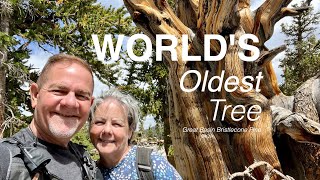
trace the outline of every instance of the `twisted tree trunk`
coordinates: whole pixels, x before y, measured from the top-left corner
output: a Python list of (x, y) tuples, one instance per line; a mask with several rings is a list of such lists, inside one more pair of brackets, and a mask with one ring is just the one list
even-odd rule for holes
[[(174, 149), (176, 166), (180, 174), (186, 179), (227, 179), (232, 173), (243, 170), (250, 165), (257, 161), (264, 161), (268, 163), (274, 168), (281, 171), (281, 166), (273, 140), (271, 105), (271, 99), (281, 94), (271, 62), (274, 57), (286, 48), (281, 47), (270, 50), (263, 45), (272, 36), (275, 23), (284, 16), (299, 14), (302, 9), (291, 9), (286, 7), (292, 0), (266, 0), (254, 13), (250, 9), (250, 0), (231, 1), (223, 0), (218, 1), (190, 0), (176, 0), (176, 14), (165, 0), (124, 0), (125, 4), (137, 26), (156, 44), (156, 34), (163, 34), (174, 35), (178, 40), (178, 44), (175, 49), (177, 53), (177, 61), (172, 61), (170, 52), (163, 52), (169, 72), (169, 118), (172, 141)], [(263, 77), (260, 85), (254, 84), (255, 88), (260, 87), (261, 91), (252, 90), (248, 92), (241, 91), (239, 87), (247, 89), (248, 85), (240, 82), (235, 91), (229, 92), (224, 89), (217, 92), (210, 92), (207, 88), (202, 92), (205, 81), (206, 72), (209, 72), (206, 79), (224, 74), (223, 83), (229, 77), (234, 76), (241, 79), (247, 76), (255, 77), (262, 71)], [(224, 37), (227, 43), (227, 51), (225, 57), (219, 61), (205, 61), (204, 56), (204, 34), (218, 34)], [(243, 51), (240, 47), (238, 41), (243, 34), (254, 34), (260, 41), (256, 43), (248, 41), (249, 44), (259, 48), (261, 53), (258, 59), (253, 62), (247, 62), (240, 60), (238, 53)], [(256, 113), (258, 110), (255, 105), (261, 106), (260, 118), (254, 122), (248, 119), (258, 118), (258, 114), (247, 115), (239, 122), (235, 123), (232, 110), (224, 110), (226, 105), (232, 107), (243, 105), (246, 109), (253, 108)], [(184, 87), (193, 87), (197, 84), (198, 76), (191, 75), (183, 76), (188, 70), (197, 70), (201, 75), (201, 84), (197, 90), (190, 92), (186, 92), (181, 89), (180, 82), (183, 78)], [(188, 35), (188, 55), (201, 56), (201, 61), (186, 61), (182, 55), (183, 50), (182, 39), (183, 34)], [(231, 132), (225, 133), (217, 132), (217, 128), (229, 128), (227, 127), (238, 128), (257, 129), (243, 132)], [(220, 44), (215, 41), (210, 41), (210, 54), (218, 55), (221, 50)], [(254, 176), (258, 179), (262, 179), (266, 170), (264, 167), (257, 167), (254, 171)], [(217, 112), (215, 114), (217, 103), (209, 101), (213, 99), (225, 99), (225, 102), (220, 102)], [(162, 44), (169, 46), (172, 42), (166, 39)], [(203, 132), (199, 129), (211, 129), (215, 129), (210, 132)], [(250, 56), (254, 54), (249, 51), (244, 51), (245, 55)], [(283, 127), (283, 133), (289, 133), (292, 131), (286, 131), (287, 127)], [(188, 132), (184, 132), (184, 128), (189, 128)], [(217, 87), (217, 81), (212, 86)], [(272, 180), (278, 177), (272, 175)], [(273, 129), (277, 128), (281, 120)], [(217, 120), (212, 120), (215, 115)]]

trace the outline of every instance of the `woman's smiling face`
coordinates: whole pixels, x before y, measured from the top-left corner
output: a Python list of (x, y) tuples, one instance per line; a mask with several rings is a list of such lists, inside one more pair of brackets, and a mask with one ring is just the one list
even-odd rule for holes
[(130, 130), (128, 122), (127, 111), (125, 107), (117, 100), (113, 98), (108, 98), (97, 107), (94, 113), (94, 118), (91, 123), (90, 128), (90, 137), (92, 142), (98, 151), (102, 160), (109, 161), (110, 158), (110, 163), (104, 162), (110, 165), (114, 166), (113, 162), (119, 162), (125, 155), (129, 148), (128, 140), (132, 137), (132, 130)]

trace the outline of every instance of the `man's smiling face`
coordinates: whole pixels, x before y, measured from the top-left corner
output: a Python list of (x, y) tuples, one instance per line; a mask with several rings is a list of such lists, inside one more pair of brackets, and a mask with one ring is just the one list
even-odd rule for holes
[(35, 109), (34, 119), (37, 127), (37, 131), (41, 131), (41, 134), (45, 134), (45, 136), (53, 138), (52, 140), (61, 138), (66, 139), (70, 139), (83, 125), (86, 121), (88, 117), (93, 98), (92, 96), (93, 86), (92, 77), (89, 71), (81, 65), (77, 63), (71, 62), (66, 63), (58, 62), (52, 66), (50, 70), (46, 74), (45, 83), (40, 87), (36, 84), (32, 84), (31, 87), (32, 105)]

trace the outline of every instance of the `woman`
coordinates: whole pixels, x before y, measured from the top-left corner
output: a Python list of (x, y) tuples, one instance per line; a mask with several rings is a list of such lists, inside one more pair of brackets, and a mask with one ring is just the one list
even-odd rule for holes
[[(101, 97), (96, 99), (92, 111), (92, 115), (90, 125), (90, 137), (92, 142), (98, 151), (100, 156), (98, 164), (103, 174), (105, 180), (110, 179), (139, 179), (137, 168), (136, 157), (137, 146), (131, 146), (130, 142), (137, 124), (139, 116), (139, 110), (138, 103), (135, 99), (128, 95), (125, 95), (114, 89), (107, 92)], [(166, 159), (160, 155), (154, 152), (152, 152), (150, 156), (153, 175), (154, 179), (182, 179), (178, 173)]]

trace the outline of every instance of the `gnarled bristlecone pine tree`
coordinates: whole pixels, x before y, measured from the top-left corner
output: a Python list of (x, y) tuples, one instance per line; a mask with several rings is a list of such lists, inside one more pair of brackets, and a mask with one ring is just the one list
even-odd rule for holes
[[(249, 178), (264, 179), (276, 179), (285, 178), (275, 174), (270, 174), (270, 166), (279, 173), (288, 174), (299, 179), (320, 179), (319, 164), (320, 151), (318, 147), (320, 127), (319, 123), (320, 101), (320, 75), (311, 79), (297, 90), (296, 96), (288, 97), (281, 93), (271, 61), (276, 55), (284, 50), (284, 46), (269, 50), (264, 44), (272, 36), (275, 23), (282, 18), (300, 13), (307, 8), (292, 9), (287, 7), (291, 0), (266, 0), (256, 11), (250, 11), (250, 0), (221, 0), (217, 1), (191, 0), (176, 0), (174, 11), (165, 0), (123, 0), (126, 6), (136, 24), (151, 40), (156, 46), (156, 34), (174, 35), (178, 42), (175, 49), (177, 53), (177, 61), (171, 61), (171, 52), (163, 51), (164, 61), (169, 71), (168, 104), (171, 134), (175, 157), (176, 168), (184, 179), (226, 179), (235, 177), (234, 173), (245, 171), (250, 173), (241, 173)], [(205, 73), (209, 72), (207, 80), (214, 76), (220, 76), (224, 70), (224, 83), (228, 77), (235, 76), (240, 80), (247, 76), (256, 77), (260, 71), (263, 76), (260, 85), (254, 84), (262, 90), (257, 92), (254, 87), (250, 92), (241, 91), (240, 87), (247, 89), (248, 84), (240, 82), (235, 91), (227, 92), (223, 87), (221, 91), (213, 92), (202, 86), (205, 81)], [(218, 61), (205, 61), (204, 36), (207, 34), (221, 35), (227, 41), (227, 51), (223, 59)], [(253, 56), (253, 52), (239, 48), (239, 38), (245, 34), (254, 34), (260, 42), (246, 42), (258, 48), (260, 52), (259, 56), (255, 61), (249, 62), (241, 60), (238, 55), (241, 51), (247, 56)], [(183, 132), (184, 127), (192, 128), (215, 129), (222, 127), (257, 129), (257, 131), (250, 131), (235, 133), (206, 132), (206, 139), (201, 131)], [(257, 112), (257, 104), (262, 108), (261, 113), (243, 117), (242, 121), (234, 121), (232, 107), (240, 105)], [(196, 70), (202, 75), (201, 84), (197, 90), (190, 92), (183, 91), (180, 86), (181, 78), (185, 87), (194, 88), (198, 81), (198, 75), (190, 75), (182, 76), (189, 70)], [(201, 61), (186, 61), (183, 57), (182, 35), (188, 35), (188, 56), (201, 56)], [(221, 52), (220, 44), (215, 41), (210, 41), (210, 54), (217, 55)], [(225, 102), (220, 102), (216, 114), (215, 109), (217, 104), (210, 99), (225, 99)], [(161, 43), (167, 46), (171, 45), (171, 41), (165, 40)], [(246, 168), (255, 163), (259, 163), (254, 169)], [(253, 119), (260, 116), (257, 121), (248, 121), (249, 118)], [(234, 33), (234, 43), (230, 39)], [(293, 150), (296, 146), (300, 146), (298, 150)], [(224, 111), (226, 105), (231, 107)], [(212, 120), (215, 115), (217, 120)], [(216, 80), (213, 85), (217, 86)], [(282, 158), (283, 154), (287, 158)], [(281, 150), (277, 147), (278, 143)]]

